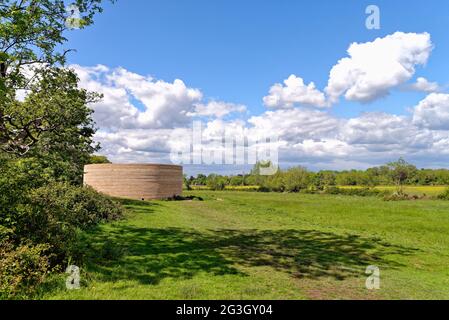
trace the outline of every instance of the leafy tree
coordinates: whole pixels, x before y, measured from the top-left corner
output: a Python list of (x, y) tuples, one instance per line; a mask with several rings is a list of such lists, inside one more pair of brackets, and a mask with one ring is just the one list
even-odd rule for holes
[(240, 186), (244, 185), (244, 176), (240, 175), (236, 175), (238, 176), (234, 176), (230, 177), (230, 185), (233, 186)]
[(279, 169), (276, 174), (269, 176), (264, 177), (264, 179), (261, 185), (263, 190), (268, 190), (278, 192), (283, 192), (285, 191), (285, 187), (284, 174)]
[[(49, 67), (65, 65), (66, 55), (70, 50), (57, 50), (67, 41), (63, 33), (68, 29), (66, 21), (72, 15), (66, 8), (64, 1), (58, 0), (0, 0), (0, 145), (4, 151), (16, 153), (22, 155), (28, 152), (31, 146), (35, 144), (41, 132), (53, 131), (54, 123), (44, 123), (40, 117), (36, 118), (29, 117), (25, 123), (10, 113), (16, 104), (16, 91), (22, 89), (29, 89), (37, 77)], [(78, 27), (83, 28), (93, 23), (93, 18), (95, 14), (102, 11), (101, 0), (75, 0), (74, 2), (79, 13)]]
[(202, 174), (198, 174), (195, 180), (195, 185), (204, 186), (207, 184), (207, 179), (206, 175)]
[(403, 194), (403, 186), (407, 180), (411, 178), (417, 171), (417, 169), (414, 165), (407, 163), (402, 157), (397, 161), (386, 164), (389, 169), (389, 174), (392, 180), (396, 184), (398, 193)]
[(298, 192), (302, 190), (307, 189), (310, 183), (310, 175), (305, 168), (299, 167), (295, 167), (297, 168), (292, 168), (288, 170), (283, 174), (284, 176), (284, 183), (286, 191), (293, 192)]
[[(311, 188), (315, 190), (327, 190), (340, 191), (335, 188), (329, 188), (335, 186), (359, 186), (368, 187), (359, 192), (353, 191), (356, 193), (370, 194), (374, 191), (368, 189), (380, 185), (390, 185), (394, 184), (398, 186), (398, 192), (402, 192), (402, 186), (406, 184), (419, 185), (449, 185), (449, 170), (445, 169), (431, 170), (433, 169), (423, 169), (419, 170), (413, 165), (409, 164), (402, 159), (399, 161), (365, 170), (333, 171), (321, 171), (317, 173), (308, 172), (305, 168), (299, 167), (286, 170), (278, 170), (277, 173), (271, 176), (263, 176), (259, 174), (259, 169), (264, 165), (259, 163), (254, 166), (249, 175), (225, 176), (219, 176), (225, 184), (235, 186), (239, 185), (260, 186), (260, 190), (280, 192), (288, 191), (291, 192), (297, 192), (306, 188)], [(193, 183), (199, 185), (206, 185), (208, 181), (215, 178), (215, 175), (206, 176), (199, 174)]]
[(315, 187), (319, 190), (323, 190), (327, 187), (336, 185), (336, 176), (334, 172), (330, 171), (321, 171), (314, 175), (312, 182), (314, 186)]
[(369, 168), (365, 173), (366, 179), (365, 177), (364, 185), (370, 187), (374, 187), (380, 184), (379, 173), (379, 169), (377, 168)]
[(339, 173), (338, 173), (336, 177), (336, 184), (342, 186), (353, 186), (357, 185), (357, 181), (353, 171), (344, 171)]
[[(86, 229), (100, 222), (118, 218), (123, 210), (108, 198), (90, 189), (72, 185), (81, 182), (83, 166), (91, 160), (90, 155), (99, 148), (92, 142), (95, 129), (88, 104), (97, 101), (101, 96), (78, 88), (78, 77), (64, 66), (67, 50), (58, 51), (66, 40), (63, 33), (67, 28), (65, 23), (68, 14), (63, 0), (0, 0), (0, 254), (0, 298), (5, 291), (7, 296), (16, 295), (18, 288), (32, 288), (34, 284), (39, 283), (47, 273), (47, 268), (68, 259), (76, 245), (76, 238), (80, 229)], [(92, 23), (94, 14), (101, 11), (100, 0), (74, 0), (80, 12), (79, 27), (84, 27)], [(20, 101), (16, 98), (17, 90), (27, 90), (26, 100)]]
[(183, 178), (183, 182), (186, 189), (187, 190), (189, 191), (192, 190), (191, 186), (191, 182), (192, 180), (188, 178), (187, 177), (184, 173)]
[(207, 180), (207, 185), (209, 189), (216, 191), (220, 191), (224, 190), (226, 186), (226, 182), (224, 178), (216, 175), (214, 175), (213, 174), (209, 176)]
[(264, 185), (267, 181), (269, 178), (269, 176), (261, 175), (261, 169), (264, 168), (270, 168), (273, 164), (269, 161), (258, 161), (253, 167), (250, 173), (252, 184), (259, 185)]
[[(101, 96), (78, 88), (78, 79), (74, 72), (66, 69), (48, 68), (42, 73), (40, 81), (32, 85), (30, 93), (23, 102), (16, 101), (5, 108), (6, 112), (15, 120), (7, 125), (8, 132), (14, 132), (16, 122), (22, 126), (16, 131), (20, 133), (20, 128), (25, 128), (28, 132), (29, 143), (27, 147), (31, 150), (23, 150), (28, 158), (34, 158), (41, 163), (43, 167), (53, 168), (54, 176), (70, 182), (80, 183), (84, 165), (90, 162), (90, 155), (100, 147), (92, 142), (95, 131), (94, 123), (91, 117), (92, 111), (87, 105), (98, 100)], [(25, 124), (34, 122), (39, 119), (39, 125), (49, 130), (43, 130)], [(4, 145), (2, 149), (17, 150), (18, 145), (9, 143)]]

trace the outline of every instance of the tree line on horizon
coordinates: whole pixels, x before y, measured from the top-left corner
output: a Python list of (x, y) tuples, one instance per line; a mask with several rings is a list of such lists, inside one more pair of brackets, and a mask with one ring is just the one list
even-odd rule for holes
[(298, 192), (305, 189), (318, 190), (323, 190), (327, 187), (334, 186), (355, 186), (372, 188), (372, 187), (384, 185), (394, 185), (400, 188), (404, 185), (431, 186), (449, 185), (449, 169), (420, 169), (401, 158), (395, 162), (391, 162), (381, 166), (370, 168), (366, 170), (346, 170), (342, 171), (324, 170), (313, 172), (303, 167), (299, 166), (286, 169), (279, 169), (276, 174), (269, 176), (259, 175), (260, 167), (265, 165), (261, 163), (256, 164), (249, 174), (234, 175), (200, 174), (196, 176), (184, 177), (184, 184), (188, 190), (193, 186), (206, 186), (214, 190), (223, 190), (228, 186), (236, 187), (239, 186), (255, 186), (267, 191), (284, 192)]

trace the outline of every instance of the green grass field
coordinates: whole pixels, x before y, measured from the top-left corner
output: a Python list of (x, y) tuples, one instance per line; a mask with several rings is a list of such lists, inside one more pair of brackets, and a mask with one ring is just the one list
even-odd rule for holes
[[(432, 197), (437, 196), (442, 193), (449, 187), (445, 186), (404, 186), (403, 189), (404, 192), (410, 195), (420, 195), (418, 196), (426, 195)], [(380, 190), (384, 190), (391, 191), (393, 192), (397, 190), (397, 187), (393, 186), (377, 186), (376, 189)], [(342, 186), (344, 187), (339, 187), (342, 188), (360, 188), (362, 187)]]
[[(427, 196), (434, 197), (439, 195), (443, 193), (449, 186), (404, 186), (403, 189), (404, 192), (410, 195), (416, 195), (421, 196), (425, 195)], [(226, 191), (258, 191), (260, 187), (256, 186), (226, 186)], [(397, 186), (377, 186), (374, 188), (383, 191), (389, 191), (393, 192), (397, 190)], [(192, 186), (191, 188), (196, 191), (206, 191), (210, 189), (206, 186)], [(359, 186), (338, 186), (339, 188), (348, 189), (360, 189), (365, 187)]]
[[(41, 290), (41, 299), (419, 299), (449, 299), (449, 202), (431, 200), (396, 202), (385, 202), (380, 199), (342, 196), (262, 193), (193, 191), (189, 194), (202, 197), (205, 201), (153, 202), (125, 201), (129, 212), (126, 220), (110, 225), (104, 225), (85, 236), (83, 251), (89, 256), (81, 268), (82, 289), (78, 290), (66, 290), (63, 277), (56, 277)], [(373, 291), (367, 290), (365, 269), (370, 265), (379, 266), (381, 273), (381, 289)]]

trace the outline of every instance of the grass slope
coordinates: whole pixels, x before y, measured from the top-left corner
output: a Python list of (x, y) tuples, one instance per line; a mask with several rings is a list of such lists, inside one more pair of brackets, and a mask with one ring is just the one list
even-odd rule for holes
[[(387, 202), (374, 198), (314, 195), (195, 191), (190, 194), (203, 197), (205, 201), (159, 202), (141, 202), (125, 201), (129, 211), (127, 219), (112, 225), (104, 225), (85, 236), (85, 251), (89, 256), (82, 270), (82, 290), (69, 291), (64, 288), (64, 280), (59, 277), (43, 289), (42, 298), (47, 299), (385, 299), (449, 299), (449, 202), (437, 201)], [(381, 290), (370, 291), (365, 288), (365, 270), (370, 264), (381, 268)]]

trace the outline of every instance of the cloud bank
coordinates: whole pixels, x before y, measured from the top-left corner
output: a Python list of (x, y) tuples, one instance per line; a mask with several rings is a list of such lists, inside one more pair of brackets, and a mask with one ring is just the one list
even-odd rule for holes
[[(279, 136), (280, 157), (281, 165), (304, 165), (314, 169), (328, 168), (335, 169), (364, 168), (396, 159), (401, 156), (423, 165), (433, 167), (446, 166), (449, 159), (449, 94), (439, 92), (439, 85), (421, 77), (414, 79), (418, 66), (426, 65), (433, 48), (429, 33), (396, 33), (370, 42), (350, 44), (346, 57), (340, 60), (331, 68), (327, 86), (321, 91), (313, 82), (307, 83), (299, 76), (291, 75), (282, 83), (275, 83), (262, 101), (268, 110), (247, 120), (240, 119), (238, 115), (247, 114), (248, 107), (237, 102), (226, 102), (207, 98), (201, 90), (190, 87), (180, 79), (169, 82), (131, 72), (123, 68), (110, 68), (100, 65), (92, 67), (72, 66), (79, 76), (82, 88), (104, 94), (102, 102), (93, 105), (95, 120), (99, 128), (96, 138), (103, 146), (103, 153), (116, 162), (169, 162), (171, 147), (184, 143), (182, 138), (190, 134), (193, 119), (201, 119), (204, 123), (203, 143), (215, 146), (224, 131), (251, 136), (269, 132)], [(416, 104), (405, 116), (379, 112), (371, 112), (347, 119), (331, 115), (330, 108), (343, 98), (348, 101), (367, 103), (380, 99), (405, 86), (411, 90), (427, 92), (427, 96)]]

